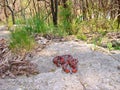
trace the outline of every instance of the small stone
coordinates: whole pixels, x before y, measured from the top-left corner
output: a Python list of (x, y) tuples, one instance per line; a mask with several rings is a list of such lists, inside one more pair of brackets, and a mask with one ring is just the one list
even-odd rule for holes
[(117, 69), (120, 70), (120, 66), (118, 66)]

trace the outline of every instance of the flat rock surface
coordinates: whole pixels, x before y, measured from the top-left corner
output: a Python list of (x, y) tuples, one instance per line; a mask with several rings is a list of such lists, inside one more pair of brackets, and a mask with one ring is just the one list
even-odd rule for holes
[[(31, 77), (22, 76), (18, 77), (15, 79), (0, 79), (0, 90), (120, 90), (120, 69), (118, 68), (120, 65), (120, 57), (119, 59), (120, 53), (109, 55), (108, 53), (104, 53), (100, 51), (96, 51), (92, 50), (90, 45), (80, 41), (77, 42), (73, 41), (68, 41), (66, 42), (54, 42), (49, 45), (40, 52), (37, 52), (35, 56), (31, 59), (31, 61), (38, 64), (38, 68), (40, 72), (38, 75), (30, 76)], [(66, 74), (66, 73), (62, 71), (62, 69), (55, 66), (52, 62), (53, 57), (54, 57), (57, 55), (62, 55), (65, 54), (70, 54), (74, 56), (72, 57), (78, 58), (79, 61), (78, 66), (78, 72), (74, 74)]]

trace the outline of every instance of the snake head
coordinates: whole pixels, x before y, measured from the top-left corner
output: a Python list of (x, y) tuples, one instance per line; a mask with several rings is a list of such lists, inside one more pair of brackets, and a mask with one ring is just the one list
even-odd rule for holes
[(58, 67), (60, 67), (59, 60), (60, 62), (60, 56), (57, 56), (53, 58), (53, 63)]

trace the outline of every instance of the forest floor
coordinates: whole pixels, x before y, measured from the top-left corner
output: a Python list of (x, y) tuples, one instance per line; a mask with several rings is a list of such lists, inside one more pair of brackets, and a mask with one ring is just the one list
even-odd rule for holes
[[(30, 61), (35, 63), (38, 65), (38, 69), (40, 73), (36, 75), (32, 75), (29, 77), (23, 76), (19, 76), (15, 79), (6, 78), (4, 79), (0, 79), (0, 89), (3, 90), (120, 90), (120, 51), (108, 51), (108, 50), (101, 47), (95, 46), (92, 44), (88, 44), (82, 41), (78, 40), (72, 40), (68, 41), (58, 42), (52, 41), (41, 50), (37, 52), (33, 53), (32, 58), (30, 58)], [(52, 61), (53, 58), (58, 55), (63, 55), (65, 54), (71, 54), (73, 57), (78, 58), (78, 72), (76, 73), (71, 74), (63, 72), (62, 69), (55, 66)], [(3, 35), (1, 32), (3, 31), (0, 31), (0, 34)], [(7, 36), (10, 34), (6, 35)]]

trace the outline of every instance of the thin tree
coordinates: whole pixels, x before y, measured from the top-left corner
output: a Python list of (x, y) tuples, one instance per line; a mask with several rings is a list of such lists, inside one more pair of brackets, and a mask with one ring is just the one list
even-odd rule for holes
[(53, 23), (56, 27), (58, 23), (57, 22), (58, 16), (57, 18), (58, 12), (58, 0), (51, 0), (51, 10), (53, 19)]
[(15, 16), (14, 12), (15, 8), (15, 4), (17, 0), (14, 0), (12, 3), (13, 7), (14, 8), (10, 7), (8, 0), (5, 0), (7, 8), (9, 9), (11, 13), (12, 19), (13, 24), (15, 24)]
[(120, 22), (120, 0), (118, 0), (118, 19), (117, 17), (118, 21), (118, 25), (117, 30), (119, 28)]

